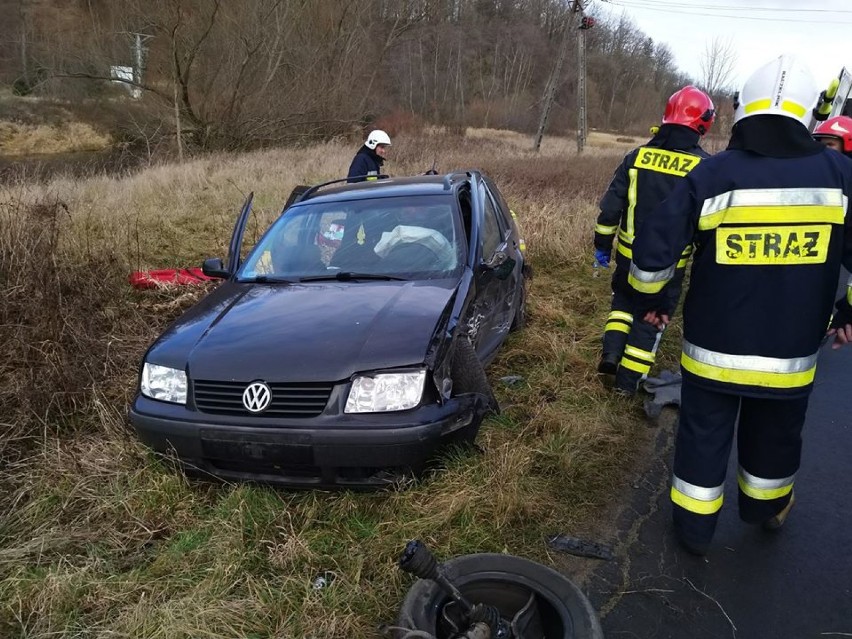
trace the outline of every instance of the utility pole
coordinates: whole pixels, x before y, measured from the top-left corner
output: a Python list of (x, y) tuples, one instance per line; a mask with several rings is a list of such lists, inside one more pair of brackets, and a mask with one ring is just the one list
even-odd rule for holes
[(131, 88), (131, 93), (132, 97), (138, 99), (141, 95), (142, 91), (141, 87), (144, 62), (144, 43), (154, 36), (137, 32), (125, 32), (133, 38), (133, 42), (132, 46), (133, 52), (133, 59), (132, 78), (133, 84)]
[(567, 48), (571, 35), (573, 20), (576, 13), (581, 12), (583, 8), (581, 0), (573, 0), (566, 26), (556, 63), (546, 86), (540, 121), (535, 138), (533, 147), (534, 151), (538, 152), (540, 147), (553, 101), (554, 101), (567, 51)]
[(578, 82), (577, 86), (578, 108), (577, 149), (578, 154), (582, 154), (588, 134), (587, 121), (586, 80), (586, 32), (594, 26), (595, 22), (594, 18), (583, 16), (581, 20), (581, 24), (579, 28), (578, 47)]

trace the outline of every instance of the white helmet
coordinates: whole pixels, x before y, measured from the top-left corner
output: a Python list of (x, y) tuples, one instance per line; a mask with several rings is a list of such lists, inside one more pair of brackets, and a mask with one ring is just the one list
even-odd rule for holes
[(819, 89), (808, 67), (793, 55), (785, 54), (756, 70), (745, 82), (735, 101), (734, 123), (751, 116), (763, 114), (781, 115), (792, 118), (807, 126), (810, 121), (812, 109), (819, 95)]
[(391, 140), (388, 134), (382, 130), (372, 130), (369, 134), (365, 143), (366, 148), (373, 150), (380, 144), (390, 146), (391, 144)]

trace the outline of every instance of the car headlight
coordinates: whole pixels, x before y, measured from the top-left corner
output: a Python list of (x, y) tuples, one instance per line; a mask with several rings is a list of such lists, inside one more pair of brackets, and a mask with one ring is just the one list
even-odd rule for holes
[(359, 376), (354, 379), (348, 397), (345, 408), (345, 413), (363, 413), (397, 411), (410, 409), (416, 407), (421, 402), (426, 374), (425, 370), (402, 373), (382, 373), (369, 376)]
[(186, 404), (187, 394), (187, 379), (184, 371), (168, 367), (152, 364), (145, 362), (143, 368), (140, 387), (141, 393), (150, 398), (175, 403)]

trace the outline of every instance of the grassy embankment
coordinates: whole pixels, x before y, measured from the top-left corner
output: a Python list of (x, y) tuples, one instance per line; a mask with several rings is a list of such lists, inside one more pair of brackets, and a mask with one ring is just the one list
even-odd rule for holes
[[(0, 366), (0, 559), (0, 637), (71, 637), (223, 638), (245, 637), (370, 637), (380, 622), (392, 622), (410, 580), (394, 567), (405, 541), (422, 537), (442, 558), (477, 551), (504, 551), (564, 567), (559, 556), (549, 556), (542, 537), (556, 531), (605, 541), (628, 471), (648, 436), (636, 406), (618, 402), (602, 389), (594, 373), (599, 335), (609, 302), (607, 277), (591, 278), (590, 238), (599, 197), (627, 145), (593, 134), (591, 151), (576, 159), (570, 140), (548, 139), (538, 157), (528, 151), (529, 138), (505, 132), (473, 131), (461, 140), (437, 133), (395, 140), (389, 171), (395, 174), (423, 172), (437, 155), (440, 170), (479, 166), (494, 178), (518, 214), (536, 272), (530, 293), (528, 329), (511, 337), (489, 372), (504, 412), (486, 422), (479, 439), (485, 453), (457, 453), (444, 459), (443, 469), (401, 491), (370, 494), (283, 491), (250, 485), (217, 485), (187, 480), (162, 466), (127, 431), (124, 414), (135, 387), (135, 369), (147, 343), (199, 294), (185, 291), (133, 292), (125, 282), (131, 269), (198, 264), (203, 257), (226, 254), (226, 242), (244, 192), (255, 190), (259, 221), (248, 229), (255, 237), (297, 183), (312, 183), (344, 173), (354, 149), (350, 144), (330, 143), (305, 149), (214, 156), (125, 176), (15, 184), (0, 189), (0, 340), (5, 351)], [(313, 590), (313, 579), (329, 570), (335, 577), (328, 588)], [(524, 382), (507, 388), (498, 379), (507, 374), (522, 375)]]

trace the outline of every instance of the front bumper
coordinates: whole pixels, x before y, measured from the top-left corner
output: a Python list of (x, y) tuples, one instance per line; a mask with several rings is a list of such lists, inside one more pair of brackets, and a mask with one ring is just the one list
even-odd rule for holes
[(486, 398), (471, 394), (452, 398), (443, 405), (433, 404), (398, 413), (328, 416), (304, 420), (285, 420), (250, 417), (228, 419), (137, 396), (129, 412), (130, 422), (141, 440), (155, 451), (176, 457), (186, 472), (227, 480), (262, 482), (294, 487), (358, 487), (385, 486), (411, 473), (420, 471), (446, 440), (463, 429), (478, 427), (487, 409)]

